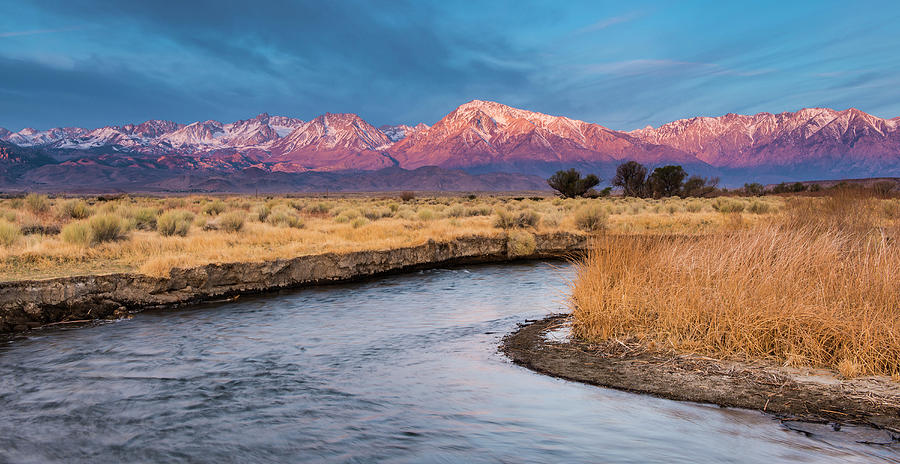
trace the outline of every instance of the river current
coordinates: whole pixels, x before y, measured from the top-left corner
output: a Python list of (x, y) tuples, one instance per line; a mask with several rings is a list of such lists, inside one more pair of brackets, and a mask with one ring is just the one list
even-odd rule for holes
[(501, 337), (526, 320), (562, 311), (571, 269), (566, 263), (529, 262), (517, 264), (483, 265), (418, 272), (359, 283), (328, 286), (258, 296), (176, 310), (146, 311), (129, 319), (81, 327), (46, 329), (0, 341), (0, 462), (467, 462), (748, 463), (899, 462), (892, 448), (821, 439), (787, 429), (763, 413), (673, 401), (579, 384), (540, 375), (512, 364), (496, 350)]

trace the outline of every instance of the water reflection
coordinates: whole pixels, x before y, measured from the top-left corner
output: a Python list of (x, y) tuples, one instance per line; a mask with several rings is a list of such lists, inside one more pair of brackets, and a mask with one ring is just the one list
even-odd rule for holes
[(238, 462), (668, 462), (867, 462), (897, 458), (890, 448), (821, 442), (790, 430), (760, 413), (676, 402), (587, 386), (538, 375), (509, 363), (497, 350), (499, 339), (519, 322), (566, 309), (562, 304), (570, 269), (563, 264), (527, 263), (422, 272), (359, 284), (324, 287), (174, 311), (149, 311), (129, 320), (83, 328), (41, 332), (7, 342), (0, 347), (0, 408), (5, 412), (0, 427), (0, 461), (26, 462), (193, 461)]

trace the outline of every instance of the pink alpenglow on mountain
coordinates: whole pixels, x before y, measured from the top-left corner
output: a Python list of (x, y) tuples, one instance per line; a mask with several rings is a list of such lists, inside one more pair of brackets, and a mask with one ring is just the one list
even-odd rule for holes
[[(0, 128), (0, 140), (7, 152), (2, 185), (23, 189), (44, 185), (117, 186), (183, 186), (195, 181), (207, 185), (228, 185), (228, 181), (200, 182), (212, 176), (233, 175), (253, 168), (253, 182), (262, 182), (264, 174), (347, 173), (393, 169), (384, 174), (398, 178), (401, 171), (433, 166), (450, 171), (445, 175), (430, 171), (424, 188), (484, 184), (484, 180), (449, 181), (463, 169), (470, 174), (518, 173), (505, 181), (533, 187), (552, 172), (573, 167), (609, 178), (617, 164), (631, 159), (649, 165), (680, 164), (693, 174), (716, 175), (731, 183), (900, 175), (900, 117), (885, 120), (854, 109), (839, 111), (817, 107), (778, 114), (765, 113), (692, 118), (632, 131), (618, 131), (593, 123), (519, 109), (494, 102), (473, 100), (456, 108), (432, 126), (424, 124), (374, 127), (356, 114), (325, 114), (308, 121), (263, 113), (253, 118), (227, 123), (211, 120), (184, 124), (159, 120), (93, 129), (75, 128), (25, 129), (15, 132)], [(294, 185), (282, 178), (271, 185)], [(387, 185), (382, 175), (374, 185)], [(403, 185), (412, 185), (407, 175)], [(181, 180), (161, 182), (176, 177)]]

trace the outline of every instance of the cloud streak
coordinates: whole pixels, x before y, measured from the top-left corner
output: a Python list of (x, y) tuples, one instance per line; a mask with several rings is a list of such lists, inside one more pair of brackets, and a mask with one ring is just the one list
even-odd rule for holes
[(48, 29), (42, 29), (19, 31), (0, 32), (0, 38), (14, 37), (36, 35), (75, 31), (87, 29), (87, 26), (73, 26), (71, 27)]

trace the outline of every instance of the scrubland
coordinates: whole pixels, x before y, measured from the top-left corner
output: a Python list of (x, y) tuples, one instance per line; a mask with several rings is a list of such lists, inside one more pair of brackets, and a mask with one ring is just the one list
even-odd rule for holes
[(430, 239), (443, 241), (466, 235), (499, 236), (513, 232), (517, 235), (559, 231), (587, 234), (691, 235), (745, 227), (764, 221), (782, 208), (784, 201), (778, 198), (641, 199), (637, 198), (567, 199), (546, 196), (522, 197), (489, 194), (444, 196), (423, 196), (406, 193), (340, 197), (332, 196), (307, 197), (205, 196), (143, 197), (137, 196), (52, 198), (34, 193), (24, 197), (0, 199), (0, 281), (126, 271), (165, 276), (173, 267), (187, 267), (216, 262), (258, 261), (320, 253), (393, 248), (421, 244)]
[(746, 217), (748, 211), (725, 213), (732, 225), (702, 235), (665, 237), (642, 234), (599, 235), (594, 248), (578, 267), (572, 290), (575, 336), (595, 342), (614, 340), (639, 343), (653, 350), (684, 352), (721, 358), (766, 359), (786, 366), (831, 368), (846, 377), (876, 374), (900, 377), (900, 201), (880, 198), (861, 191), (837, 191), (821, 197), (785, 198), (766, 219), (749, 224), (738, 216)]

